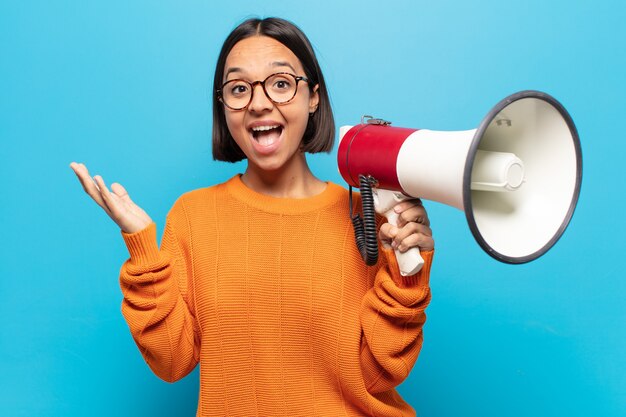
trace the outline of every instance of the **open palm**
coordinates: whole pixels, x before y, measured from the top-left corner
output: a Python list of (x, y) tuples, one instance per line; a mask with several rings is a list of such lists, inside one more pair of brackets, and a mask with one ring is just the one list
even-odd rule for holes
[(121, 184), (117, 183), (111, 184), (111, 191), (107, 188), (102, 177), (97, 175), (92, 178), (89, 173), (85, 165), (81, 163), (72, 162), (70, 166), (77, 176), (85, 191), (107, 214), (125, 233), (135, 233), (147, 227), (152, 221), (145, 211), (134, 203), (125, 189)]

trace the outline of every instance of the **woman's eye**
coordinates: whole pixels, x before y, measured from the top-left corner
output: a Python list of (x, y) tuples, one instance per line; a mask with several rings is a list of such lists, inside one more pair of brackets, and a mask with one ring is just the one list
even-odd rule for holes
[(290, 88), (290, 84), (289, 81), (285, 80), (278, 80), (274, 82), (274, 88), (281, 90), (288, 89)]
[(236, 96), (246, 94), (246, 93), (248, 90), (248, 86), (244, 84), (235, 84), (230, 90), (232, 95)]

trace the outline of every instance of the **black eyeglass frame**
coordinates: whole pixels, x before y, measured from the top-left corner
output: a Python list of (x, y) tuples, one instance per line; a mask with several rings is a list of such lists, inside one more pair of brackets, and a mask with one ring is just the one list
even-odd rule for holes
[[(237, 111), (246, 109), (252, 101), (256, 85), (260, 84), (266, 97), (273, 103), (279, 105), (286, 104), (292, 101), (296, 97), (298, 89), (299, 81), (303, 81), (309, 83), (309, 78), (302, 76), (297, 76), (294, 74), (287, 72), (278, 72), (270, 75), (261, 81), (257, 80), (252, 82), (242, 79), (236, 79), (230, 80), (224, 83), (221, 88), (216, 90), (218, 100), (231, 110)], [(279, 102), (271, 98), (266, 89), (265, 84), (267, 80), (277, 75), (288, 75), (294, 78), (295, 82), (295, 88), (293, 96), (288, 100)], [(223, 98), (222, 93), (226, 85), (238, 81), (244, 82), (249, 85), (251, 93), (247, 104), (243, 107), (235, 108), (228, 105)]]

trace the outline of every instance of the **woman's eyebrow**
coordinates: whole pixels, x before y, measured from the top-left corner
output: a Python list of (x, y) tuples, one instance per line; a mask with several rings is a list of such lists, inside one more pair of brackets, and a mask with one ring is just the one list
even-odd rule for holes
[(296, 70), (295, 69), (290, 63), (282, 61), (274, 61), (276, 62), (272, 62), (271, 66), (274, 67), (284, 66), (289, 67), (295, 74)]
[(225, 78), (227, 78), (230, 73), (237, 72), (242, 72), (242, 69), (238, 67), (231, 67), (225, 72), (224, 77)]
[[(294, 67), (288, 62), (284, 61), (275, 61), (270, 64), (271, 67), (279, 67), (284, 66), (289, 68), (295, 73), (297, 72), (296, 71)], [(226, 71), (224, 75), (225, 80), (227, 78), (229, 74), (239, 72), (239, 73), (243, 73), (244, 72), (242, 68), (238, 67), (231, 67), (226, 70)]]

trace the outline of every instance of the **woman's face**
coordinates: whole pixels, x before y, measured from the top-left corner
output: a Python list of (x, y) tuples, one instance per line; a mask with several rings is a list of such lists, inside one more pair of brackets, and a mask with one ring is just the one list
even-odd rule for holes
[[(280, 169), (300, 156), (300, 146), (309, 118), (309, 113), (316, 110), (319, 98), (316, 85), (312, 94), (307, 82), (299, 81), (296, 95), (290, 102), (276, 105), (266, 96), (261, 85), (254, 86), (252, 100), (246, 109), (235, 111), (224, 106), (226, 122), (232, 136), (248, 159), (249, 168), (272, 171)], [(287, 72), (299, 76), (305, 76), (302, 65), (297, 57), (285, 46), (272, 38), (264, 36), (254, 36), (242, 40), (235, 44), (226, 59), (223, 82), (235, 79), (241, 79), (251, 82), (265, 80), (269, 75), (280, 72)]]

